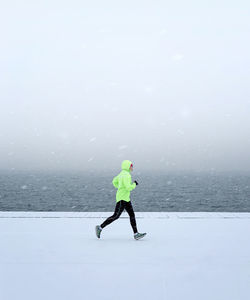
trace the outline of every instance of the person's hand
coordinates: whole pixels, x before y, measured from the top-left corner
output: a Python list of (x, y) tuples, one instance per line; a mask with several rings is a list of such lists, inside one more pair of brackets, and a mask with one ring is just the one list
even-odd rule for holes
[(135, 182), (137, 186), (138, 184), (138, 183), (135, 179), (134, 184)]

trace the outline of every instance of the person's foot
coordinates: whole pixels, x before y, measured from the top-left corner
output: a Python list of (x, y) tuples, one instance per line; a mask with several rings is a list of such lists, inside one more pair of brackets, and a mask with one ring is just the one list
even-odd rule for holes
[(137, 240), (141, 239), (142, 238), (147, 234), (145, 233), (138, 233), (138, 232), (134, 234), (134, 239)]
[(102, 229), (98, 224), (95, 228), (96, 234), (97, 237), (100, 238), (100, 236)]

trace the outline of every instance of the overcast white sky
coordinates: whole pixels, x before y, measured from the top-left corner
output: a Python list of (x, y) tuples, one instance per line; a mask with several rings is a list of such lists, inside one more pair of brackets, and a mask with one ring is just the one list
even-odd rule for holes
[(119, 169), (122, 159), (129, 159), (133, 161), (137, 170), (188, 170), (209, 171), (250, 170), (250, 6), (249, 1), (193, 1), (135, 1), (63, 1), (59, 0), (31, 1), (10, 1), (1, 2), (0, 21), (0, 169), (17, 169), (84, 170), (91, 169), (108, 170)]

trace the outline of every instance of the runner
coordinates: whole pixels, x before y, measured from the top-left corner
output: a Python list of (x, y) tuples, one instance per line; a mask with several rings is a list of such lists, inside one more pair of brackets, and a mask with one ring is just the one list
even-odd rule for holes
[(124, 209), (126, 210), (129, 215), (130, 219), (130, 223), (132, 227), (134, 234), (134, 239), (138, 240), (144, 237), (147, 233), (139, 233), (137, 230), (136, 221), (134, 211), (130, 199), (130, 192), (138, 185), (138, 181), (134, 181), (131, 185), (131, 176), (130, 172), (133, 171), (133, 166), (132, 162), (128, 160), (124, 160), (121, 165), (122, 171), (115, 177), (114, 177), (112, 182), (114, 187), (118, 189), (116, 195), (116, 205), (115, 209), (114, 214), (105, 220), (101, 225), (97, 225), (95, 229), (96, 229), (96, 234), (98, 238), (100, 238), (101, 230), (108, 225), (119, 218)]

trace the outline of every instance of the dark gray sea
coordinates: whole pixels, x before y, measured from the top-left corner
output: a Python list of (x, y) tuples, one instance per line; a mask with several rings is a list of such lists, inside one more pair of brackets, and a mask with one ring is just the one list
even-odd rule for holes
[[(131, 192), (131, 200), (135, 211), (165, 211), (188, 212), (192, 211), (221, 212), (250, 212), (250, 174), (220, 173), (159, 173), (155, 172), (137, 173), (132, 173), (132, 180), (136, 180), (140, 183), (135, 190)], [(99, 174), (91, 172), (90, 173), (70, 172), (34, 172), (0, 171), (0, 211), (114, 211), (116, 190), (112, 184), (112, 180), (116, 174), (105, 173)]]

